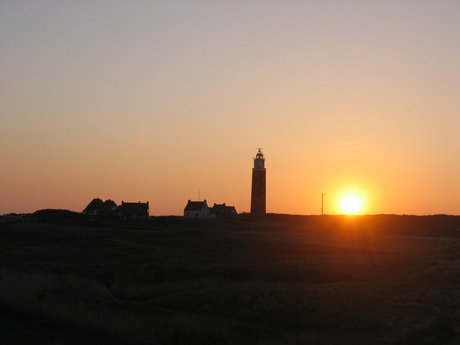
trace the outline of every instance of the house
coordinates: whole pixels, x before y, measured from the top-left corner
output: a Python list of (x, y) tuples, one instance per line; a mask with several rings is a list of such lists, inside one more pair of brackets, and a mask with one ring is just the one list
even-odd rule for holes
[(103, 209), (108, 212), (114, 212), (116, 211), (118, 207), (116, 203), (113, 200), (109, 199), (104, 202), (104, 205)]
[(116, 217), (118, 214), (118, 207), (116, 203), (113, 200), (109, 199), (105, 201), (104, 204), (101, 214), (103, 217), (112, 218)]
[(96, 198), (91, 201), (83, 211), (83, 213), (86, 213), (87, 215), (99, 217), (100, 216), (107, 217), (111, 217), (115, 215), (118, 207), (116, 203), (110, 199), (109, 199), (104, 202), (99, 198)]
[(92, 200), (83, 211), (83, 213), (86, 213), (86, 215), (94, 216), (98, 216), (101, 215), (104, 207), (104, 203), (100, 198), (96, 198)]
[(211, 213), (215, 215), (216, 218), (231, 218), (236, 216), (237, 214), (236, 210), (234, 206), (228, 206), (224, 203), (222, 204), (218, 204), (214, 203), (214, 205), (211, 209)]
[(184, 217), (187, 218), (191, 218), (208, 219), (212, 217), (211, 212), (207, 204), (206, 200), (202, 201), (194, 201), (188, 200), (188, 202), (184, 210)]
[(149, 216), (149, 202), (143, 203), (140, 202), (136, 203), (130, 202), (126, 202), (122, 201), (122, 204), (118, 207), (118, 211), (121, 220), (125, 221), (136, 220), (147, 220)]

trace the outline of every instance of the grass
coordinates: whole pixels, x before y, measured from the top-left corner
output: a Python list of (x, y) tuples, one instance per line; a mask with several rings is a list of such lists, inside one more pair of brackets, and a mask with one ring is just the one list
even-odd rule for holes
[[(149, 222), (125, 224), (100, 222), (89, 226), (80, 219), (75, 224), (67, 219), (63, 222), (14, 224), (0, 229), (0, 304), (26, 315), (38, 315), (51, 321), (56, 329), (66, 326), (98, 333), (118, 344), (311, 344), (456, 344), (460, 339), (458, 326), (460, 305), (460, 259), (459, 218), (446, 216), (420, 217), (401, 216), (311, 217), (272, 215), (253, 217), (243, 215), (231, 220), (192, 221), (171, 217), (160, 217)], [(61, 337), (61, 344), (75, 344)]]

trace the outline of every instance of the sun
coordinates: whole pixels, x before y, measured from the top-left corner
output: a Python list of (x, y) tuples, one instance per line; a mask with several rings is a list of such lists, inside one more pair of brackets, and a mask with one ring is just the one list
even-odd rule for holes
[(362, 198), (355, 194), (347, 194), (340, 199), (339, 203), (339, 207), (340, 211), (344, 214), (354, 215), (355, 214), (360, 214), (363, 210), (364, 203)]

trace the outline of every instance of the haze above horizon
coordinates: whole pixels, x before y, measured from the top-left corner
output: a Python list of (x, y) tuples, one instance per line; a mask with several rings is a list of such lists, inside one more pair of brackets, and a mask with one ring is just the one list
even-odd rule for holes
[(460, 41), (460, 2), (456, 1), (264, 1), (66, 1), (0, 1), (0, 214), (31, 212), (46, 208), (82, 209), (94, 198), (149, 202), (152, 215), (179, 215), (190, 198), (235, 206), (238, 212), (249, 211), (252, 161), (258, 147), (264, 147), (267, 172), (267, 213), (320, 214), (322, 193), (324, 193), (324, 213), (338, 214), (337, 201), (345, 193), (364, 195), (366, 214), (459, 214), (460, 196)]

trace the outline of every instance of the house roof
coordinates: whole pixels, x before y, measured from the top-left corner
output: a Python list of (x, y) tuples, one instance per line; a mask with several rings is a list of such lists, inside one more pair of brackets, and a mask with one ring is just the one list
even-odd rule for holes
[(109, 199), (105, 201), (104, 204), (105, 207), (112, 208), (112, 209), (117, 208), (117, 205), (113, 200)]
[(198, 211), (202, 210), (204, 206), (207, 206), (206, 200), (202, 201), (193, 201), (189, 200), (184, 210), (185, 211)]
[(233, 210), (237, 211), (236, 210), (234, 206), (228, 206), (224, 203), (225, 204), (214, 204), (214, 207), (213, 205), (212, 209), (217, 210)]
[(149, 203), (148, 202), (144, 203), (139, 202), (137, 203), (126, 202), (126, 203), (122, 201), (122, 204), (119, 206), (118, 211), (122, 214), (126, 215), (133, 214), (148, 214), (149, 207)]
[(102, 209), (104, 205), (104, 202), (99, 198), (95, 198), (88, 204), (84, 211), (84, 212), (90, 210), (98, 209)]

